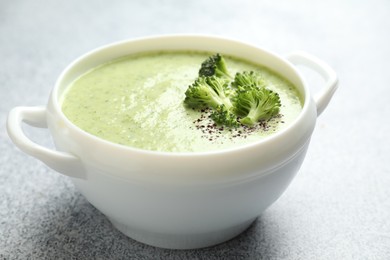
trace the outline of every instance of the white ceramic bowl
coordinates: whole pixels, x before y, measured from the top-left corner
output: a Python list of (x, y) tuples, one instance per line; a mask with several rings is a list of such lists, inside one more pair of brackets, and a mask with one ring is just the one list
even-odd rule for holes
[[(304, 158), (317, 117), (326, 107), (336, 89), (337, 81), (336, 75), (330, 67), (316, 58), (304, 53), (296, 52), (286, 57), (282, 57), (268, 51), (238, 41), (208, 36), (175, 35), (154, 37), (125, 41), (108, 45), (85, 54), (67, 67), (60, 76), (51, 94), (47, 106), (31, 107), (16, 107), (9, 114), (7, 125), (9, 135), (15, 144), (23, 151), (37, 158), (55, 170), (70, 177), (75, 185), (88, 201), (108, 217), (115, 227), (128, 236), (144, 243), (160, 247), (182, 249), (205, 247), (225, 241), (241, 233), (270, 205), (282, 194), (298, 170)], [(235, 56), (264, 65), (281, 74), (295, 85), (303, 97), (304, 103), (303, 109), (298, 118), (287, 128), (255, 143), (232, 149), (208, 152), (188, 153), (176, 153), (148, 151), (119, 145), (106, 141), (85, 132), (70, 122), (62, 113), (59, 103), (59, 98), (70, 82), (88, 70), (104, 62), (129, 54), (155, 50), (196, 50), (216, 52)], [(52, 150), (41, 146), (28, 139), (21, 129), (21, 122), (37, 127), (48, 127), (53, 138), (57, 150)], [(304, 65), (318, 72), (326, 80), (323, 89), (313, 97), (294, 64)]]

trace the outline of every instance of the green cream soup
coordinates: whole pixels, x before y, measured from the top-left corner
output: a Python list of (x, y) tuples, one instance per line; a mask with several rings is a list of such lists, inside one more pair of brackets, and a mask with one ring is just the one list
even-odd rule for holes
[(297, 91), (293, 85), (279, 75), (261, 66), (232, 57), (224, 56), (231, 75), (239, 71), (258, 71), (267, 82), (267, 88), (276, 91), (280, 96), (281, 102), (280, 115), (267, 122), (263, 122), (253, 128), (241, 127), (232, 129), (214, 125), (212, 120), (208, 118), (207, 111), (202, 112), (186, 107), (183, 102), (186, 89), (197, 78), (200, 65), (211, 54), (194, 52), (155, 52), (127, 56), (99, 66), (85, 73), (71, 83), (61, 98), (62, 110), (68, 119), (83, 130), (101, 138), (115, 143), (148, 150), (171, 152), (190, 152), (209, 151), (230, 148), (243, 145), (257, 141), (289, 125), (298, 115), (302, 108), (301, 100)]

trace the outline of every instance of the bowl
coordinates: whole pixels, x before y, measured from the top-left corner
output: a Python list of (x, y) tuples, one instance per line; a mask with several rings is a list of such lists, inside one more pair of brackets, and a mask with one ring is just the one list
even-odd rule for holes
[[(7, 121), (7, 130), (12, 141), (24, 152), (40, 160), (53, 169), (69, 177), (83, 196), (109, 219), (116, 228), (131, 238), (150, 245), (166, 248), (181, 249), (199, 248), (214, 245), (230, 239), (247, 229), (255, 219), (283, 193), (299, 169), (304, 159), (318, 115), (326, 108), (337, 86), (337, 78), (335, 72), (324, 62), (304, 52), (295, 52), (283, 57), (266, 50), (239, 41), (217, 37), (196, 35), (168, 35), (129, 40), (111, 44), (92, 51), (75, 60), (60, 75), (52, 91), (46, 106), (26, 107), (16, 107), (10, 111)], [(193, 50), (223, 53), (264, 65), (292, 82), (303, 98), (303, 109), (293, 123), (272, 135), (253, 143), (230, 149), (205, 152), (182, 153), (149, 151), (115, 144), (92, 135), (82, 130), (68, 120), (60, 109), (59, 98), (67, 86), (76, 78), (93, 67), (119, 57), (135, 53), (159, 50)], [(57, 149), (50, 149), (35, 143), (26, 136), (22, 129), (22, 121), (34, 127), (48, 128)], [(319, 92), (314, 95), (310, 93), (309, 88), (296, 67), (297, 64), (305, 66), (320, 74), (324, 79), (324, 85)]]

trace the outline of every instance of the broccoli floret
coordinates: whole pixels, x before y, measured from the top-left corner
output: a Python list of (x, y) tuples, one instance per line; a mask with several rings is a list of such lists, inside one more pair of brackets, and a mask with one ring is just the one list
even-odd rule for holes
[(229, 73), (224, 59), (220, 54), (216, 54), (212, 56), (211, 56), (204, 61), (201, 65), (201, 67), (199, 71), (199, 77), (207, 77), (212, 76), (232, 78), (232, 77)]
[(186, 97), (185, 98), (184, 103), (193, 108), (202, 108), (209, 107), (214, 109), (223, 104), (227, 109), (231, 109), (232, 103), (229, 97), (229, 93), (228, 87), (229, 81), (223, 78), (219, 78), (215, 76), (210, 77), (200, 77), (191, 85), (189, 87), (185, 93)]
[[(224, 58), (219, 54), (215, 54), (207, 59), (203, 62), (199, 71), (199, 78), (191, 85), (190, 85), (185, 93), (185, 98), (184, 103), (190, 107), (199, 109), (206, 108), (211, 108), (212, 110), (210, 117), (216, 124), (231, 127), (238, 127), (242, 125), (252, 126), (256, 123), (263, 120), (268, 120), (279, 113), (281, 104), (279, 94), (265, 88), (266, 83), (258, 73), (251, 71), (247, 71), (235, 74), (234, 81), (229, 84), (232, 79), (227, 68)], [(239, 116), (242, 119), (238, 120)]]
[(222, 106), (219, 106), (212, 112), (211, 117), (215, 123), (219, 125), (223, 125), (229, 127), (237, 127), (240, 125), (238, 121), (237, 120), (237, 116), (227, 109), (226, 108), (224, 105), (220, 105)]
[(249, 86), (255, 86), (259, 88), (265, 87), (266, 86), (265, 82), (259, 74), (253, 71), (245, 71), (241, 73), (239, 72), (236, 73), (234, 80), (231, 85), (235, 88), (240, 91), (245, 91), (245, 89)]
[(248, 90), (243, 92), (239, 92), (234, 102), (235, 108), (235, 113), (242, 118), (239, 123), (249, 126), (253, 126), (257, 122), (264, 120), (268, 120), (279, 113), (280, 108), (281, 104), (279, 95), (271, 90), (264, 88), (257, 88), (253, 87)]

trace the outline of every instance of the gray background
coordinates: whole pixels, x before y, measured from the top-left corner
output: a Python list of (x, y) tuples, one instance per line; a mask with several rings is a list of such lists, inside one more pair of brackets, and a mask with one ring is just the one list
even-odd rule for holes
[[(0, 257), (7, 259), (254, 259), (390, 259), (390, 124), (388, 118), (390, 114), (390, 0), (353, 1), (203, 1), (102, 1), (42, 1), (0, 0), (0, 9)], [(65, 66), (78, 56), (94, 48), (111, 42), (135, 37), (170, 33), (205, 33), (231, 37), (264, 47), (281, 54), (300, 49), (315, 55), (327, 62), (337, 71), (340, 79), (339, 89), (327, 109), (319, 118), (306, 159), (299, 173), (283, 196), (273, 205), (242, 235), (224, 244), (200, 250), (178, 251), (155, 248), (133, 241), (114, 229), (106, 218), (87, 202), (75, 189), (68, 179), (49, 169), (37, 160), (22, 153), (10, 142), (4, 126), (8, 111), (16, 105), (44, 105), (56, 79)], [(51, 146), (48, 131), (25, 128), (29, 135), (39, 143)], [(315, 91), (322, 83), (315, 74), (304, 70)]]

